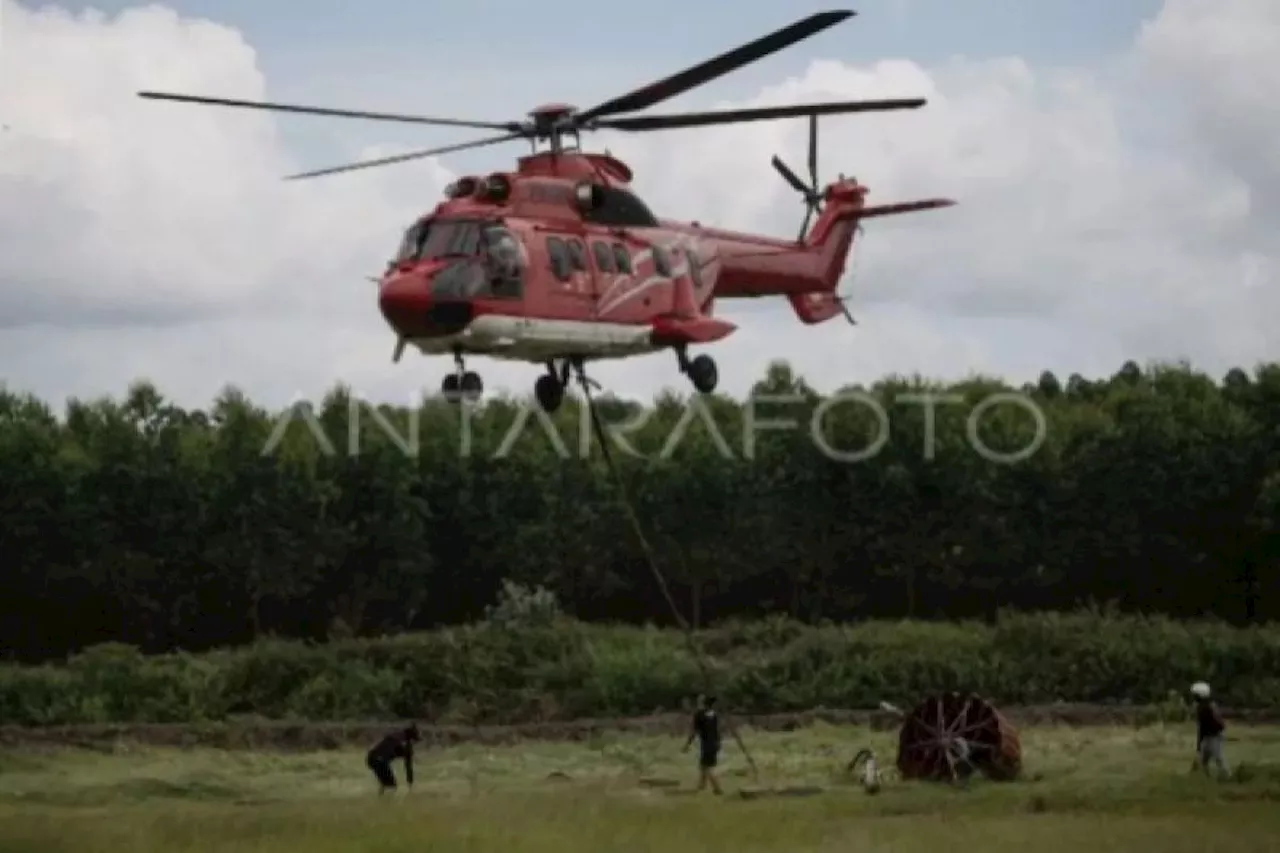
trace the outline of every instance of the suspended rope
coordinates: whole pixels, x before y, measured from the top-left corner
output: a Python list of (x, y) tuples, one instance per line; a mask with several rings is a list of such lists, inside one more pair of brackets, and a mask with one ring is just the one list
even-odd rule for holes
[[(645, 555), (650, 570), (675, 620), (682, 631), (688, 648), (702, 676), (705, 694), (714, 694), (711, 671), (696, 642), (692, 627), (682, 614), (671, 593), (653, 548), (630, 498), (620, 471), (611, 454), (604, 427), (591, 393), (590, 382), (579, 365), (576, 375), (582, 388), (595, 435), (601, 447), (603, 457), (613, 479), (622, 506)], [(746, 759), (751, 770), (753, 779), (758, 781), (758, 768), (736, 728), (726, 719), (726, 726)]]

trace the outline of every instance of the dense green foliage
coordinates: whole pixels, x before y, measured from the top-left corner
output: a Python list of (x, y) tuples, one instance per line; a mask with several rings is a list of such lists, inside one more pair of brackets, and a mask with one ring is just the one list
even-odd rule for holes
[[(309, 645), (296, 641), (267, 640), (232, 650), (151, 656), (115, 644), (93, 648), (62, 665), (0, 667), (0, 723), (201, 722), (240, 714), (279, 719), (344, 720), (412, 716), (444, 722), (520, 722), (640, 714), (676, 709), (704, 684), (677, 630), (591, 625), (564, 620), (539, 625), (507, 620), (417, 634)], [(854, 626), (809, 626), (781, 617), (705, 629), (698, 640), (713, 663), (719, 694), (737, 713), (872, 707), (880, 701), (910, 702), (938, 689), (974, 689), (1006, 704), (1066, 701), (1159, 703), (1197, 679), (1209, 678), (1224, 703), (1263, 708), (1280, 704), (1280, 627), (1235, 628), (1223, 624), (1083, 612), (1066, 615), (1004, 614), (993, 623), (862, 622)]]
[[(20, 660), (53, 659), (97, 642), (120, 641), (151, 651), (231, 646), (269, 635), (309, 639), (376, 635), (476, 621), (506, 580), (550, 589), (566, 613), (583, 621), (670, 622), (578, 405), (571, 402), (555, 416), (556, 437), (521, 401), (493, 399), (474, 411), (428, 396), (416, 410), (355, 406), (342, 388), (315, 406), (273, 415), (229, 389), (205, 412), (172, 406), (150, 384), (138, 383), (123, 400), (72, 401), (61, 414), (34, 398), (0, 391), (0, 550), (6, 577), (0, 603), (0, 648)], [(779, 612), (807, 622), (864, 618), (990, 618), (998, 608), (1045, 611), (1116, 599), (1124, 609), (1259, 622), (1280, 615), (1280, 365), (1233, 371), (1220, 383), (1183, 366), (1125, 367), (1107, 381), (1043, 379), (1021, 390), (1045, 415), (1045, 441), (1016, 465), (988, 461), (966, 439), (966, 418), (1002, 384), (979, 378), (942, 390), (921, 380), (889, 379), (867, 390), (884, 402), (890, 432), (878, 453), (855, 463), (824, 456), (808, 430), (750, 429), (750, 419), (814, 422), (835, 448), (867, 448), (878, 422), (866, 405), (829, 403), (779, 363), (757, 384), (757, 394), (795, 393), (794, 404), (661, 398), (647, 409), (612, 399), (601, 402), (605, 419), (616, 425), (648, 412), (648, 422), (612, 445), (681, 606), (701, 624)], [(1018, 450), (1035, 434), (1027, 409), (1003, 404), (980, 418), (979, 437), (993, 449)], [(959, 402), (936, 406), (935, 447), (926, 454), (927, 412), (902, 396), (923, 391), (955, 393)]]

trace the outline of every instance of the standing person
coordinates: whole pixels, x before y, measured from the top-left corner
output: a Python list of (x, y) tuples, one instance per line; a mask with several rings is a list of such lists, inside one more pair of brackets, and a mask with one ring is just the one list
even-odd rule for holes
[(715, 708), (716, 697), (707, 695), (700, 698), (697, 709), (693, 715), (691, 730), (682, 750), (687, 752), (695, 737), (699, 742), (699, 782), (696, 789), (701, 792), (709, 783), (716, 796), (723, 792), (713, 770), (717, 764), (721, 743), (719, 721)]
[(1211, 698), (1210, 686), (1204, 682), (1196, 682), (1190, 689), (1196, 705), (1197, 729), (1197, 754), (1196, 767), (1209, 774), (1210, 770), (1209, 765), (1213, 762), (1220, 777), (1225, 778), (1230, 775), (1223, 756), (1223, 745), (1225, 724), (1215, 702)]
[(397, 781), (390, 763), (397, 759), (404, 759), (407, 786), (411, 789), (414, 783), (413, 760), (413, 745), (420, 740), (420, 733), (416, 723), (412, 723), (408, 727), (388, 734), (369, 750), (365, 761), (379, 783), (379, 795), (397, 788)]

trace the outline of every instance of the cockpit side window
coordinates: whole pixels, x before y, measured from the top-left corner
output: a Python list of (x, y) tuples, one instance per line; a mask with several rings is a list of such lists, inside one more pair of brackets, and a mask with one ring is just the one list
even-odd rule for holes
[(422, 242), (427, 230), (428, 224), (421, 221), (416, 223), (407, 230), (392, 262), (393, 266), (397, 264), (416, 259), (421, 248)]
[(523, 278), (525, 269), (524, 258), (518, 236), (500, 225), (490, 224), (485, 227), (480, 239), (489, 287), (494, 298), (519, 298), (522, 293)]
[(518, 235), (496, 220), (447, 220), (433, 219), (419, 224), (407, 234), (400, 254), (410, 260), (436, 260), (443, 263), (432, 274), (433, 292), (439, 299), (522, 299), (524, 279), (527, 266), (525, 254)]

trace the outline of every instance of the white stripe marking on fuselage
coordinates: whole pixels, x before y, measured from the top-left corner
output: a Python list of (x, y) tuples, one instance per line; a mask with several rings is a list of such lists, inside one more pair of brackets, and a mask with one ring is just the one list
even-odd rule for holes
[[(634, 275), (619, 275), (602, 294), (598, 302), (597, 315), (604, 316), (660, 284), (671, 283), (690, 274), (688, 259), (685, 253), (676, 250), (683, 248), (690, 250), (698, 258), (699, 264), (711, 272), (715, 271), (713, 265), (719, 261), (717, 254), (713, 251), (708, 255), (704, 250), (706, 243), (694, 235), (679, 234), (663, 242), (654, 242), (655, 246), (673, 254), (678, 259), (669, 276), (649, 276), (630, 289), (626, 286), (634, 282)], [(653, 248), (645, 248), (636, 253), (632, 259), (633, 269), (638, 269), (642, 264), (651, 260)], [(710, 293), (703, 293), (707, 288), (704, 280), (702, 288), (694, 287), (695, 301), (701, 309), (708, 300)]]

